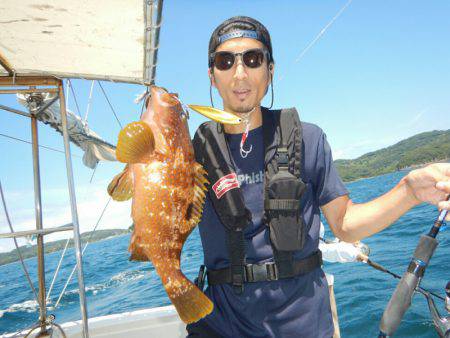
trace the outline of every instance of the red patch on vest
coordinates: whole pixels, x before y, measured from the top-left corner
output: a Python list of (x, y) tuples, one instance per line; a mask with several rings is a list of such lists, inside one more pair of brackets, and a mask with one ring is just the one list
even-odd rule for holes
[(219, 199), (228, 191), (232, 189), (237, 188), (240, 186), (237, 177), (236, 173), (231, 173), (219, 179), (212, 187), (216, 195), (217, 199)]

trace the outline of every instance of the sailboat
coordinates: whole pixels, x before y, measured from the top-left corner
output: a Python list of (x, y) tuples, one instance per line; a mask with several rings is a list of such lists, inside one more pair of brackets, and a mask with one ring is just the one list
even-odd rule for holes
[[(39, 312), (38, 324), (26, 330), (5, 336), (43, 337), (47, 336), (88, 337), (123, 337), (125, 333), (129, 337), (156, 336), (179, 337), (185, 336), (185, 328), (172, 306), (130, 312), (88, 319), (85, 291), (79, 224), (71, 155), (70, 142), (84, 149), (83, 163), (92, 169), (101, 160), (115, 161), (114, 146), (106, 142), (75, 115), (66, 109), (63, 79), (103, 80), (150, 86), (155, 80), (163, 1), (131, 0), (124, 7), (122, 1), (43, 1), (28, 0), (20, 2), (8, 0), (2, 2), (0, 38), (0, 94), (19, 94), (19, 100), (29, 111), (24, 111), (1, 105), (2, 110), (27, 117), (31, 121), (36, 215), (36, 230), (3, 233), (0, 238), (36, 238), (38, 246)], [(47, 313), (43, 237), (48, 234), (63, 231), (73, 232), (77, 265), (81, 320), (59, 324)], [(41, 202), (41, 179), (39, 169), (39, 146), (37, 132), (39, 122), (48, 124), (63, 135), (72, 221), (63, 227), (43, 228)]]

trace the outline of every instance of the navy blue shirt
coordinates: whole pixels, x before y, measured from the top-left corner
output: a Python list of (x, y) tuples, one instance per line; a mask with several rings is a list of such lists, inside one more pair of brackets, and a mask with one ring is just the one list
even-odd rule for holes
[[(205, 292), (214, 303), (214, 311), (203, 319), (212, 328), (225, 337), (299, 337), (330, 338), (333, 334), (333, 325), (330, 307), (328, 286), (323, 270), (319, 268), (307, 274), (289, 279), (268, 282), (246, 283), (242, 294), (238, 295), (234, 292), (232, 286), (227, 284), (208, 286)], [(334, 166), (330, 149), (323, 131), (315, 125), (302, 122), (304, 148), (302, 168), (302, 178), (307, 187), (301, 202), (301, 208), (307, 233), (305, 244), (302, 250), (295, 253), (295, 258), (300, 259), (308, 256), (318, 250), (320, 222), (320, 207), (338, 197), (348, 193)], [(245, 229), (246, 259), (247, 263), (273, 261), (273, 255), (268, 229), (262, 222), (263, 207), (264, 146), (262, 126), (250, 131), (244, 149), (252, 146), (252, 150), (245, 159), (240, 156), (239, 145), (242, 134), (225, 134), (246, 207), (252, 212), (252, 223)], [(205, 202), (203, 214), (199, 227), (204, 253), (205, 266), (209, 269), (218, 269), (228, 267), (229, 263), (225, 229), (214, 209), (208, 196)]]

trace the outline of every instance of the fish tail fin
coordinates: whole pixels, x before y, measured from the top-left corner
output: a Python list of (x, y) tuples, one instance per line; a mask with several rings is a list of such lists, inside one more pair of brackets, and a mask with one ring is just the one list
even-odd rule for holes
[(165, 288), (170, 299), (177, 311), (182, 321), (187, 324), (195, 322), (199, 320), (212, 312), (213, 308), (213, 304), (209, 298), (196, 286), (188, 279), (184, 275), (181, 271), (177, 270), (176, 274), (173, 274), (165, 285)]
[(146, 255), (144, 250), (139, 242), (138, 236), (133, 232), (133, 234), (131, 238), (130, 243), (128, 250), (130, 253), (129, 261), (148, 261), (150, 260), (147, 255)]

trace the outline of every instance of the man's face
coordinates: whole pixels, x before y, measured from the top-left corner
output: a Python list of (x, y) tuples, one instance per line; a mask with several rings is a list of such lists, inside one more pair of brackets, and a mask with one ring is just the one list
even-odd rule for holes
[[(270, 75), (266, 56), (262, 65), (257, 68), (249, 68), (243, 62), (241, 56), (236, 56), (235, 61), (231, 69), (221, 71), (214, 66), (213, 74), (209, 71), (212, 80), (212, 84), (217, 88), (223, 100), (224, 109), (237, 113), (246, 113), (250, 111), (255, 107), (259, 105), (265, 94), (270, 81)], [(235, 38), (226, 41), (217, 47), (216, 52), (221, 51), (227, 51), (235, 53), (244, 52), (251, 49), (259, 48), (263, 49), (264, 45), (260, 41), (249, 38)]]

